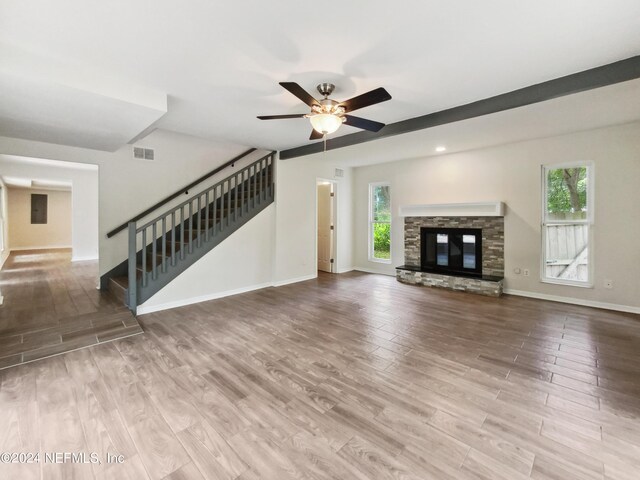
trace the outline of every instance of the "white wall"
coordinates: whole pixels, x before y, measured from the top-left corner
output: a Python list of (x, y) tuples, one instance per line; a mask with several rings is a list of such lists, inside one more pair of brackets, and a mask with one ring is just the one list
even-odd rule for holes
[[(301, 279), (312, 278), (317, 275), (316, 249), (317, 235), (316, 219), (317, 213), (316, 199), (318, 179), (334, 180), (337, 184), (336, 191), (336, 267), (338, 273), (353, 269), (352, 172), (351, 168), (325, 161), (321, 155), (278, 161), (276, 172), (276, 212), (274, 265), (274, 283), (278, 285)], [(335, 167), (344, 169), (344, 178), (334, 178)]]
[[(11, 226), (9, 237), (9, 246), (11, 250), (18, 250), (52, 248), (70, 248), (72, 240), (72, 204), (70, 191), (62, 191), (20, 188), (8, 188), (8, 222)], [(31, 224), (31, 194), (42, 194), (47, 195), (47, 224)]]
[(72, 260), (78, 261), (98, 259), (98, 168), (93, 165), (89, 165), (50, 161), (0, 154), (0, 174), (12, 177), (70, 182), (72, 186), (71, 198), (72, 204), (72, 215), (71, 240), (68, 244), (72, 249)]
[(228, 295), (266, 287), (272, 285), (272, 261), (271, 254), (273, 249), (275, 206), (272, 204), (198, 261), (146, 302), (138, 307), (138, 314), (142, 314), (208, 300)]
[(0, 269), (3, 266), (10, 253), (8, 242), (8, 234), (9, 232), (7, 219), (8, 213), (7, 207), (8, 199), (8, 190), (0, 177), (0, 226), (2, 238), (0, 240)]
[[(354, 172), (355, 240), (355, 267), (394, 275), (394, 267), (404, 263), (403, 241), (403, 219), (397, 216), (399, 205), (473, 202), (498, 200), (506, 202), (505, 229), (505, 268), (506, 288), (527, 294), (557, 296), (572, 299), (640, 308), (640, 250), (637, 243), (640, 232), (640, 124), (636, 123), (555, 137), (535, 140), (455, 154), (400, 161), (358, 168)], [(577, 161), (592, 161), (595, 167), (594, 288), (585, 288), (553, 285), (540, 282), (541, 246), (541, 165)], [(392, 190), (392, 265), (370, 262), (367, 255), (368, 209), (368, 183), (390, 181)], [(516, 267), (531, 269), (531, 277), (513, 274)], [(603, 288), (604, 279), (614, 279), (614, 288), (610, 290)]]
[(127, 145), (113, 153), (5, 137), (0, 137), (0, 154), (22, 156), (93, 164), (99, 166), (99, 238), (100, 274), (103, 274), (127, 258), (127, 245), (126, 230), (110, 239), (105, 238), (107, 232), (197, 178), (244, 151), (245, 147), (221, 141), (214, 142), (168, 131), (157, 130), (141, 141), (138, 145), (155, 149), (155, 161), (133, 160), (131, 150), (133, 146)]

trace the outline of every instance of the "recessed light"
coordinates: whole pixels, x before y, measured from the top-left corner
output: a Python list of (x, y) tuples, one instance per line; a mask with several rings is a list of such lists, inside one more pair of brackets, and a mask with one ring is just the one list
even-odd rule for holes
[(437, 146), (435, 149), (436, 152), (442, 152), (446, 151), (446, 147), (444, 146)]

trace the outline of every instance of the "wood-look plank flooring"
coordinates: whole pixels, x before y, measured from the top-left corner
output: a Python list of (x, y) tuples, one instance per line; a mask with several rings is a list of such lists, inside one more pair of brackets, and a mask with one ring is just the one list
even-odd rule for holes
[(122, 303), (109, 292), (102, 292), (96, 289), (98, 269), (97, 261), (71, 262), (71, 249), (54, 249), (15, 252), (11, 254), (0, 271), (0, 290), (5, 299), (0, 309), (0, 369), (111, 340), (143, 332), (137, 320)]
[(78, 464), (0, 465), (0, 478), (177, 479), (273, 480), (300, 479), (599, 479), (638, 480), (640, 469), (640, 322), (637, 316), (508, 296), (498, 299), (400, 284), (390, 277), (353, 273), (338, 275), (323, 274), (316, 280), (258, 291), (140, 317), (144, 334), (0, 371), (0, 451), (66, 451), (124, 455), (123, 464)]

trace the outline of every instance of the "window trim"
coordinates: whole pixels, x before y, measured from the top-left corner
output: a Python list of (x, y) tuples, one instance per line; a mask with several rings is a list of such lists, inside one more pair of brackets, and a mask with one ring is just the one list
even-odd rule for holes
[[(383, 259), (375, 258), (374, 253), (373, 227), (372, 229), (373, 223), (388, 223), (386, 222), (373, 222), (373, 192), (376, 187), (384, 186), (388, 186), (391, 191), (391, 186), (390, 182), (369, 182), (368, 197), (368, 220), (367, 225), (368, 231), (367, 235), (368, 239), (368, 261), (377, 263), (388, 264), (392, 264), (392, 240), (390, 237), (390, 246), (389, 259)], [(389, 223), (391, 232), (393, 220), (393, 215), (392, 214)], [(392, 213), (392, 207), (393, 202), (390, 194), (390, 212)]]
[[(594, 195), (595, 175), (595, 167), (593, 161), (576, 161), (571, 162), (547, 164), (543, 164), (541, 170), (541, 184), (542, 188), (541, 203), (541, 236), (540, 273), (540, 282), (549, 284), (569, 286), (583, 288), (594, 288), (594, 236), (593, 232), (594, 228), (594, 211), (595, 199)], [(560, 225), (576, 225), (574, 224), (586, 225), (588, 229), (588, 272), (589, 280), (585, 282), (581, 281), (552, 278), (546, 276), (546, 254), (547, 226)], [(575, 168), (577, 167), (587, 167), (587, 215), (585, 219), (571, 220), (549, 220), (547, 217), (547, 195), (548, 191), (547, 176), (549, 170), (553, 170), (565, 168)]]

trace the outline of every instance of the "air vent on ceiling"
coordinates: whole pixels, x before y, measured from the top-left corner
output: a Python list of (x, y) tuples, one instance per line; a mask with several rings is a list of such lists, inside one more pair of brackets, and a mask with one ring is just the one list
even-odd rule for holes
[(334, 178), (340, 178), (344, 177), (344, 170), (339, 168), (335, 168)]
[(154, 150), (149, 148), (137, 147), (133, 147), (133, 155), (134, 159), (153, 160), (154, 160)]

